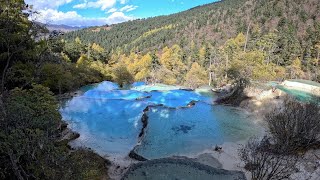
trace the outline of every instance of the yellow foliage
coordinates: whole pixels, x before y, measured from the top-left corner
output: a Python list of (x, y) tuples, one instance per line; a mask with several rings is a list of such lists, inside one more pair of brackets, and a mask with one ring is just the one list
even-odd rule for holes
[(150, 54), (147, 54), (145, 55), (139, 60), (135, 62), (135, 66), (138, 71), (135, 75), (135, 80), (139, 81), (143, 80), (149, 76), (151, 68), (152, 60), (152, 58)]
[(78, 65), (76, 66), (85, 65), (88, 61), (87, 56), (83, 54), (82, 54), (79, 59), (78, 59), (76, 63)]
[(301, 60), (297, 57), (292, 63), (290, 67), (289, 66), (290, 74), (291, 78), (299, 78), (303, 77), (304, 73), (302, 70), (301, 66), (302, 64), (301, 65)]
[(174, 85), (177, 84), (177, 80), (175, 74), (171, 71), (163, 67), (161, 67), (158, 71), (156, 75), (158, 80), (163, 83), (166, 84), (170, 85)]
[(68, 55), (63, 52), (61, 52), (62, 59), (67, 62), (71, 62), (70, 57), (69, 59)]
[(292, 67), (299, 68), (301, 68), (301, 62), (299, 58), (296, 58), (292, 63)]
[(177, 45), (175, 45), (171, 48), (165, 47), (160, 58), (160, 62), (164, 67), (173, 72), (176, 74), (178, 74), (185, 70), (185, 66), (182, 61), (181, 58), (181, 48)]
[(253, 68), (252, 76), (251, 78), (255, 80), (265, 81), (269, 81), (274, 79), (275, 77), (275, 72), (272, 71), (272, 67), (270, 64), (269, 66), (264, 64), (260, 65), (258, 65)]
[(234, 40), (237, 45), (237, 46), (242, 47), (245, 45), (246, 38), (244, 34), (241, 32), (241, 34), (240, 32)]
[(106, 77), (111, 77), (112, 75), (112, 71), (110, 67), (106, 64), (100, 61), (92, 61), (94, 62), (90, 62), (89, 67), (93, 69), (98, 71)]
[(82, 44), (82, 43), (79, 37), (76, 37), (75, 39), (75, 43), (78, 44)]
[(126, 66), (127, 69), (130, 74), (134, 77), (136, 81), (142, 81), (144, 80), (150, 75), (152, 62), (152, 58), (149, 52), (148, 54), (147, 54), (143, 56), (142, 57), (133, 52), (131, 52), (129, 56), (121, 55), (120, 56), (118, 62), (115, 66), (117, 66), (121, 65)]
[(169, 24), (169, 25), (158, 28), (145, 32), (143, 35), (136, 39), (132, 42), (133, 44), (136, 43), (144, 38), (145, 38), (154, 34), (163, 30), (168, 30), (174, 28), (175, 26), (171, 24)]
[(206, 71), (196, 62), (194, 62), (191, 67), (191, 68), (187, 74), (186, 75), (186, 84), (193, 88), (195, 88), (205, 84), (208, 82), (208, 77)]
[(200, 48), (199, 53), (199, 58), (201, 62), (203, 62), (205, 58), (206, 52), (206, 47), (204, 46)]
[(102, 53), (104, 50), (104, 48), (103, 48), (99, 45), (95, 43), (93, 43), (92, 47), (91, 45), (92, 50), (96, 51), (97, 52)]
[(117, 54), (112, 54), (108, 62), (108, 63), (110, 66), (114, 66), (118, 61), (119, 57)]
[(265, 81), (274, 79), (276, 76), (276, 72), (274, 71), (275, 67), (275, 65), (270, 63), (269, 65), (268, 65), (264, 63), (265, 59), (264, 53), (260, 51), (251, 51), (249, 52), (244, 52), (237, 55), (231, 65), (231, 67), (229, 70), (230, 75), (234, 77), (234, 78), (241, 77), (251, 78), (253, 80), (261, 80)]

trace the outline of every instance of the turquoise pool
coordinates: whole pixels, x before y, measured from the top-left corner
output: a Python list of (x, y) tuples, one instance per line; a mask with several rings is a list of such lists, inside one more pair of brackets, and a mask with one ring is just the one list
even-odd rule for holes
[[(81, 89), (84, 92), (80, 95), (69, 100), (61, 105), (60, 112), (64, 120), (69, 123), (69, 127), (74, 131), (80, 133), (80, 137), (71, 143), (72, 146), (79, 147), (83, 146), (93, 149), (101, 155), (105, 155), (113, 157), (125, 157), (133, 148), (140, 155), (151, 159), (156, 158), (167, 157), (173, 155), (191, 154), (200, 152), (217, 144), (221, 144), (225, 142), (233, 142), (244, 140), (257, 133), (259, 128), (245, 112), (241, 110), (226, 106), (217, 106), (212, 103), (215, 96), (207, 91), (192, 91), (172, 86), (161, 85), (151, 86), (147, 86), (143, 83), (135, 83), (131, 89), (119, 89), (118, 85), (111, 82), (102, 82), (102, 83), (85, 87)], [(139, 137), (143, 126), (141, 121), (145, 108), (152, 105), (152, 106), (146, 114), (149, 120), (143, 136)], [(192, 107), (187, 107), (191, 101), (198, 102)]]

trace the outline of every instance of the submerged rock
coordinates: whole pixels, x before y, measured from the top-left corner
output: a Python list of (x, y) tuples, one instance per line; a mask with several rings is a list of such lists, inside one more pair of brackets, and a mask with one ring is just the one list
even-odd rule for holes
[(202, 154), (198, 156), (198, 157), (194, 159), (195, 161), (200, 163), (203, 164), (210, 166), (215, 168), (222, 169), (223, 165), (215, 158), (210, 154), (204, 153), (206, 154)]
[(142, 129), (139, 135), (140, 139), (144, 134), (145, 128), (147, 127), (148, 123), (148, 116), (144, 113), (142, 116), (141, 121), (143, 125)]
[(71, 141), (76, 139), (80, 137), (80, 134), (71, 130), (72, 129), (67, 128), (63, 130), (61, 134), (61, 140), (59, 141), (68, 140), (66, 141)]
[(193, 100), (189, 103), (188, 103), (187, 107), (193, 107), (196, 103), (197, 102)]
[(134, 150), (130, 151), (130, 152), (128, 156), (133, 159), (140, 161), (145, 161), (149, 160), (141, 156), (134, 152)]
[(129, 168), (129, 169), (122, 178), (124, 180), (136, 180), (134, 179), (140, 180), (147, 179), (145, 180), (154, 179), (159, 179), (174, 180), (179, 179), (190, 180), (199, 179), (204, 180), (208, 179), (231, 180), (246, 180), (244, 173), (239, 171), (229, 171), (227, 170), (214, 168), (194, 161), (190, 159), (185, 158), (181, 159), (173, 158), (166, 158), (164, 159), (160, 159), (148, 161), (136, 164)]

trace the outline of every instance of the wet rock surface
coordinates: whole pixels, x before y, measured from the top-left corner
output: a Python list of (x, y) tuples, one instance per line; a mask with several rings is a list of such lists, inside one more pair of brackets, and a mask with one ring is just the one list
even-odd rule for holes
[(149, 160), (141, 156), (134, 152), (134, 150), (130, 151), (130, 152), (128, 156), (133, 159), (140, 161), (145, 161)]
[(245, 180), (246, 178), (243, 172), (237, 171), (231, 171), (215, 168), (199, 163), (187, 158), (168, 158), (164, 159), (160, 159), (148, 161), (136, 164), (130, 167), (128, 171), (125, 174), (122, 179), (125, 180), (133, 180), (137, 179), (141, 180), (145, 179), (148, 180), (152, 179), (156, 180), (159, 179), (174, 180), (179, 179), (190, 180), (199, 179), (204, 180), (208, 179), (231, 180)]

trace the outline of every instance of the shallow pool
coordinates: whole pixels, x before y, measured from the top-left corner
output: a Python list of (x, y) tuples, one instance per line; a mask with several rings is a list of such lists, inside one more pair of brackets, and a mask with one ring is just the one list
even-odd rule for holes
[(289, 88), (281, 85), (277, 85), (276, 87), (290, 96), (291, 96), (302, 102), (318, 102), (318, 98), (316, 98), (316, 96), (310, 93), (303, 91)]
[[(118, 156), (126, 156), (131, 150), (135, 148), (137, 154), (151, 159), (155, 158), (166, 157), (173, 155), (188, 154), (200, 152), (217, 144), (221, 144), (227, 141), (234, 142), (245, 139), (257, 133), (257, 127), (250, 118), (244, 111), (230, 107), (213, 105), (214, 94), (204, 91), (191, 91), (183, 88), (163, 85), (155, 86), (148, 86), (142, 83), (135, 83), (132, 89), (121, 90), (117, 84), (109, 82), (102, 82), (102, 83), (85, 87), (81, 89), (84, 92), (80, 95), (69, 100), (61, 105), (60, 112), (64, 120), (68, 122), (71, 129), (81, 134), (80, 137), (70, 144), (77, 147), (82, 146), (91, 148), (101, 155)], [(149, 120), (143, 136), (139, 138), (142, 128), (141, 118), (146, 107), (153, 105), (146, 114)], [(198, 102), (192, 107), (187, 107), (191, 101)], [(136, 147), (140, 140), (141, 145)]]
[(125, 180), (177, 180), (179, 179), (188, 180), (246, 180), (245, 176), (242, 172), (236, 171), (230, 171), (218, 169), (195, 162), (189, 159), (159, 159), (157, 160), (153, 160), (133, 165), (126, 173), (122, 179)]
[(235, 142), (243, 140), (258, 133), (257, 130), (256, 125), (251, 122), (247, 114), (240, 110), (232, 107), (220, 106), (215, 106), (200, 102), (191, 108), (171, 109), (164, 107), (153, 107), (148, 114), (149, 119), (145, 134), (140, 145), (135, 148), (136, 153), (148, 159), (154, 159), (173, 156), (191, 155), (213, 147), (226, 142)]

